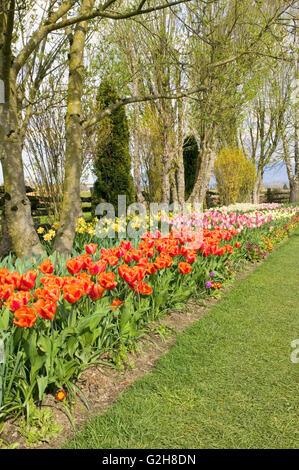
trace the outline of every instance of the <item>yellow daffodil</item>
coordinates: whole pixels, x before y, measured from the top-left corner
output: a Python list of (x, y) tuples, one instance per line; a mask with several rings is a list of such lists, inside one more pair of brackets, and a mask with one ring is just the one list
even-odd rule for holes
[(43, 237), (45, 241), (50, 241), (52, 239), (52, 235), (49, 233), (48, 233), (43, 236)]

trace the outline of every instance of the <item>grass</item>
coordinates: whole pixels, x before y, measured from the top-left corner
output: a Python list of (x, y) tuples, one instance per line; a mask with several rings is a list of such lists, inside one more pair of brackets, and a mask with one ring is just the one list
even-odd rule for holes
[(291, 341), (299, 337), (299, 229), (294, 235), (251, 274), (236, 286), (208, 313), (185, 332), (179, 335), (174, 345), (168, 353), (160, 359), (154, 371), (135, 382), (106, 413), (91, 420), (83, 431), (77, 434), (73, 440), (65, 444), (64, 448), (130, 449), (143, 448), (273, 448), (298, 448), (299, 439), (298, 426), (298, 399), (299, 365), (290, 362)]

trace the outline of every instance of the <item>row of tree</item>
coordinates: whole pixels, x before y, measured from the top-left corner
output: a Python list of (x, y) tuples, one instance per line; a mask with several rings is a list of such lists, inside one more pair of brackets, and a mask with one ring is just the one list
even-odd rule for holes
[(29, 177), (53, 198), (60, 222), (54, 249), (61, 253), (71, 252), (76, 223), (81, 210), (80, 181), (92, 166), (97, 172), (95, 191), (99, 198), (111, 200), (113, 194), (126, 192), (130, 200), (153, 201), (203, 202), (219, 151), (224, 147), (241, 147), (258, 171), (254, 193), (257, 200), (265, 167), (278, 158), (285, 158), (291, 187), (292, 201), (298, 199), (299, 175), (299, 120), (298, 103), (294, 97), (294, 85), (298, 76), (297, 32), (298, 26), (298, 0), (179, 0), (171, 2), (160, 0), (108, 0), (104, 3), (97, 0), (45, 0), (40, 2), (15, 0), (1, 0), (0, 5), (0, 81), (4, 84), (5, 98), (0, 107), (0, 155), (5, 187), (5, 216), (2, 222), (2, 241), (10, 240), (17, 256), (30, 256), (43, 252), (36, 233), (25, 188), (25, 180)]

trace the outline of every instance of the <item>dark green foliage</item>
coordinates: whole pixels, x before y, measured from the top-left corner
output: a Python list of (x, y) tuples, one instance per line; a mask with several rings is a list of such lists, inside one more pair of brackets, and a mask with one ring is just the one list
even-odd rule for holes
[(199, 151), (196, 139), (193, 135), (185, 137), (183, 144), (183, 155), (185, 178), (185, 198), (188, 199), (193, 189), (196, 179), (197, 174), (200, 167), (199, 155)]
[[(113, 204), (117, 210), (118, 195), (127, 195), (127, 204), (134, 202), (134, 190), (133, 179), (131, 173), (131, 157), (129, 147), (129, 132), (126, 114), (124, 106), (121, 106), (110, 115), (101, 120), (99, 124), (97, 136), (97, 156), (94, 165), (94, 172), (97, 178), (93, 188), (92, 197), (93, 209), (100, 202), (106, 201)], [(115, 87), (110, 79), (104, 79), (101, 83), (98, 91), (97, 100), (97, 112), (103, 110), (119, 100)]]

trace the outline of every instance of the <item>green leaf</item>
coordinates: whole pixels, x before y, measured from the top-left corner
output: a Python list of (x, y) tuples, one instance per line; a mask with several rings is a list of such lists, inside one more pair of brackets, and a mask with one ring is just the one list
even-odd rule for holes
[(43, 400), (44, 396), (44, 393), (48, 384), (48, 377), (46, 376), (41, 376), (37, 377), (37, 383), (38, 387), (39, 399), (40, 401)]
[(2, 310), (0, 318), (0, 329), (7, 330), (9, 325), (10, 312), (8, 308), (4, 308), (6, 309)]
[(46, 356), (44, 355), (42, 356), (37, 356), (34, 358), (34, 362), (31, 365), (30, 376), (30, 380), (32, 383), (35, 379), (37, 373), (43, 366), (46, 360)]
[(51, 354), (52, 344), (52, 339), (46, 336), (40, 336), (37, 342), (37, 345), (42, 352), (47, 354), (49, 355)]
[(67, 347), (68, 353), (72, 358), (78, 347), (78, 341), (76, 337), (72, 336), (68, 339), (67, 343)]

